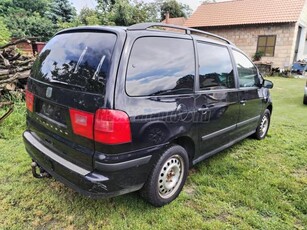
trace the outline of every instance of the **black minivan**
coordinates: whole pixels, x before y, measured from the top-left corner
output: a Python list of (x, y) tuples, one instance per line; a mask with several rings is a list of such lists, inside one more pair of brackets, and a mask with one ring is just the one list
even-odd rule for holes
[(26, 149), (32, 159), (32, 171), (34, 176), (39, 178), (51, 176), (84, 195), (92, 197), (105, 197), (114, 196), (138, 190), (147, 201), (156, 206), (163, 206), (176, 198), (182, 189), (187, 178), (189, 167), (251, 135), (262, 140), (268, 132), (272, 110), (272, 105), (268, 88), (274, 87), (271, 82), (263, 79), (258, 70), (245, 54), (229, 41), (216, 35), (193, 29), (157, 23), (143, 23), (127, 27), (81, 27), (64, 30), (56, 34), (47, 44), (35, 62), (28, 80), (26, 95), (27, 117), (27, 129), (23, 135)]

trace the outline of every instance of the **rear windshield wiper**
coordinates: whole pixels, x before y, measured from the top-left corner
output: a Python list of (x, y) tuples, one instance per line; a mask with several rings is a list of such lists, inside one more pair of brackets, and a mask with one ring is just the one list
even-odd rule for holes
[(55, 80), (51, 80), (48, 82), (55, 84), (59, 84), (68, 86), (72, 87), (76, 87), (82, 89), (86, 88), (78, 85), (70, 84), (66, 82), (59, 81)]
[(92, 79), (95, 80), (97, 80), (97, 77), (100, 71), (104, 61), (106, 57), (106, 55), (103, 55), (103, 56), (100, 61), (97, 67)]
[(80, 65), (83, 60), (84, 57), (88, 49), (87, 45), (81, 54), (78, 60), (77, 64), (73, 73), (76, 74), (78, 71)]

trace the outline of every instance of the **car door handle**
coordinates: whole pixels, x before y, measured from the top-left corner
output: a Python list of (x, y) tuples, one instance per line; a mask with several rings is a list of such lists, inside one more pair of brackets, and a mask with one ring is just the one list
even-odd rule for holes
[(241, 99), (240, 104), (245, 105), (247, 101), (248, 100), (242, 100)]

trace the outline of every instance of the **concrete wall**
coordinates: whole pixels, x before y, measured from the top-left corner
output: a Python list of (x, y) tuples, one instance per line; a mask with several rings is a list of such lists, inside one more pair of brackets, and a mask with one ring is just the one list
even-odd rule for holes
[(306, 25), (304, 26), (307, 26), (307, 1), (305, 0), (305, 3), (302, 11), (300, 16), (300, 20), (298, 20), (302, 23)]
[(307, 58), (307, 1), (305, 0), (305, 4), (301, 13), (300, 18), (297, 24), (297, 26), (301, 26), (303, 29), (302, 28), (301, 42), (299, 47), (298, 56), (298, 60), (300, 60), (306, 58)]
[(295, 61), (302, 60), (304, 57), (304, 52), (306, 39), (307, 29), (305, 25), (300, 22), (298, 22), (297, 25), (297, 31), (300, 26), (302, 28), (301, 31), (300, 37), (296, 37), (296, 39), (299, 39), (298, 46), (298, 47), (295, 46), (295, 50), (297, 49), (297, 56), (296, 60), (293, 61)]
[(304, 52), (303, 55), (303, 59), (307, 59), (307, 39), (305, 42)]
[(258, 36), (261, 35), (276, 35), (276, 41), (275, 52), (274, 57), (263, 57), (261, 61), (273, 62), (273, 67), (288, 68), (290, 67), (293, 61), (294, 55), (295, 44), (297, 35), (297, 28), (298, 28), (296, 23), (284, 23), (280, 24), (274, 24), (252, 25), (233, 26), (223, 27), (219, 27), (211, 28), (213, 27), (198, 28), (209, 32), (214, 33), (226, 38), (234, 43), (248, 55), (252, 58), (255, 53), (257, 48)]

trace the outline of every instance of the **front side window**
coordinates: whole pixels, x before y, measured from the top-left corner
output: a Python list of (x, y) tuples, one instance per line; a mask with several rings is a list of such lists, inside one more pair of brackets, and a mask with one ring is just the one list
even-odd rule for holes
[(241, 53), (237, 51), (233, 50), (234, 59), (235, 59), (238, 72), (239, 80), (239, 86), (242, 87), (254, 87), (258, 86), (260, 81), (258, 76), (258, 72), (256, 68), (252, 62), (244, 55)]
[(234, 75), (233, 68), (231, 60), (230, 55), (227, 48), (223, 46), (214, 45), (205, 43), (198, 43), (199, 63), (200, 69), (199, 67), (200, 89), (203, 90), (221, 89), (234, 88), (235, 86)]
[(276, 35), (262, 35), (258, 37), (257, 52), (261, 52), (265, 55), (264, 56), (272, 57), (274, 56), (276, 40)]
[(191, 40), (160, 37), (144, 37), (137, 39), (133, 46), (128, 64), (126, 79), (126, 91), (129, 96), (146, 96), (163, 95), (186, 94), (192, 93), (194, 88), (195, 64), (194, 57), (193, 44)]

